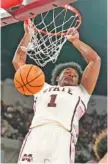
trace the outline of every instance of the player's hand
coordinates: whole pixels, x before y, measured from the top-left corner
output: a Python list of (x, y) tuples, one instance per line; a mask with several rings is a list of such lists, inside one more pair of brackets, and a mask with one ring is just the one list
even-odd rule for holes
[(29, 20), (25, 20), (24, 23), (24, 27), (25, 35), (31, 39), (34, 33), (33, 26), (33, 25), (30, 19)]
[(74, 28), (70, 28), (67, 32), (67, 35), (66, 36), (69, 41), (73, 43), (74, 41), (79, 40), (79, 32), (73, 27)]
[(29, 36), (29, 31), (28, 20), (25, 20), (24, 23), (24, 28), (25, 34), (28, 34)]

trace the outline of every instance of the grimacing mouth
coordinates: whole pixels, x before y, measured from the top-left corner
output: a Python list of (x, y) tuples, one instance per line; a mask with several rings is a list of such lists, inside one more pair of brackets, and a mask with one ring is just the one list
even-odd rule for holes
[(64, 75), (63, 80), (72, 81), (73, 82), (75, 80), (73, 79), (77, 77), (68, 76), (65, 76)]

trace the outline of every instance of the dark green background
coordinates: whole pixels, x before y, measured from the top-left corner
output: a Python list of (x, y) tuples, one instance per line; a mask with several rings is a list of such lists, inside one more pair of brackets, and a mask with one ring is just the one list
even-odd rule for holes
[[(82, 16), (82, 24), (79, 31), (80, 33), (80, 39), (88, 44), (98, 53), (102, 60), (102, 65), (99, 79), (97, 85), (95, 89), (94, 94), (102, 95), (106, 95), (107, 93), (107, 0), (80, 0), (73, 4), (74, 8), (75, 7), (79, 10)], [(14, 76), (15, 71), (12, 65), (12, 59), (14, 55), (16, 49), (22, 37), (24, 32), (23, 29), (23, 23), (19, 23), (10, 25), (7, 26), (2, 28), (1, 31), (1, 76), (2, 80), (3, 80), (7, 78), (13, 78)], [(80, 54), (71, 44), (67, 42), (64, 46), (58, 59), (56, 63), (61, 63), (70, 61), (74, 61), (80, 63), (84, 70), (86, 64)], [(50, 83), (51, 72), (55, 65), (55, 64), (50, 63), (45, 67), (43, 69), (46, 75), (46, 81)], [(31, 59), (27, 59), (27, 63), (34, 63)]]

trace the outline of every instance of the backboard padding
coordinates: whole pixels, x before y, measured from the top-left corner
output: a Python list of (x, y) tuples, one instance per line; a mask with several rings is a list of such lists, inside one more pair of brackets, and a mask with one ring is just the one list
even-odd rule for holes
[(30, 1), (26, 6), (26, 4), (19, 7), (19, 8), (12, 11), (9, 9), (8, 11), (12, 13), (13, 16), (9, 16), (4, 18), (1, 18), (1, 25), (2, 27), (7, 25), (10, 24), (15, 23), (19, 21), (24, 21), (25, 19), (32, 18), (32, 17), (44, 12), (49, 10), (50, 8), (50, 10), (56, 7), (57, 7), (67, 4), (77, 1), (78, 0), (33, 0), (31, 4)]

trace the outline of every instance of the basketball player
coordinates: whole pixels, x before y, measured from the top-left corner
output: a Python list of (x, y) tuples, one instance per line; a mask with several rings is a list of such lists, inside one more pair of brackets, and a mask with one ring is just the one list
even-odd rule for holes
[[(81, 67), (77, 64), (73, 62), (63, 64), (59, 64), (54, 70), (52, 74), (52, 80), (51, 78), (52, 85), (45, 84), (43, 88), (38, 94), (34, 95), (34, 116), (28, 133), (25, 138), (19, 156), (19, 164), (28, 163), (60, 163), (65, 164), (74, 163), (75, 151), (75, 146), (77, 141), (79, 130), (79, 121), (82, 116), (86, 111), (88, 102), (92, 93), (94, 89), (100, 72), (101, 60), (97, 53), (91, 48), (79, 39), (79, 35), (78, 31), (73, 28), (68, 31), (67, 39), (71, 42), (74, 47), (78, 49), (85, 61), (87, 62), (87, 66), (82, 74)], [(16, 70), (26, 63), (26, 57), (27, 57), (26, 53), (22, 50), (22, 46), (26, 48), (32, 37), (32, 36), (28, 29), (28, 26), (25, 21), (24, 26), (25, 34), (18, 47), (16, 51), (15, 55), (13, 59), (13, 64)], [(72, 56), (71, 52), (67, 52), (71, 54)]]

